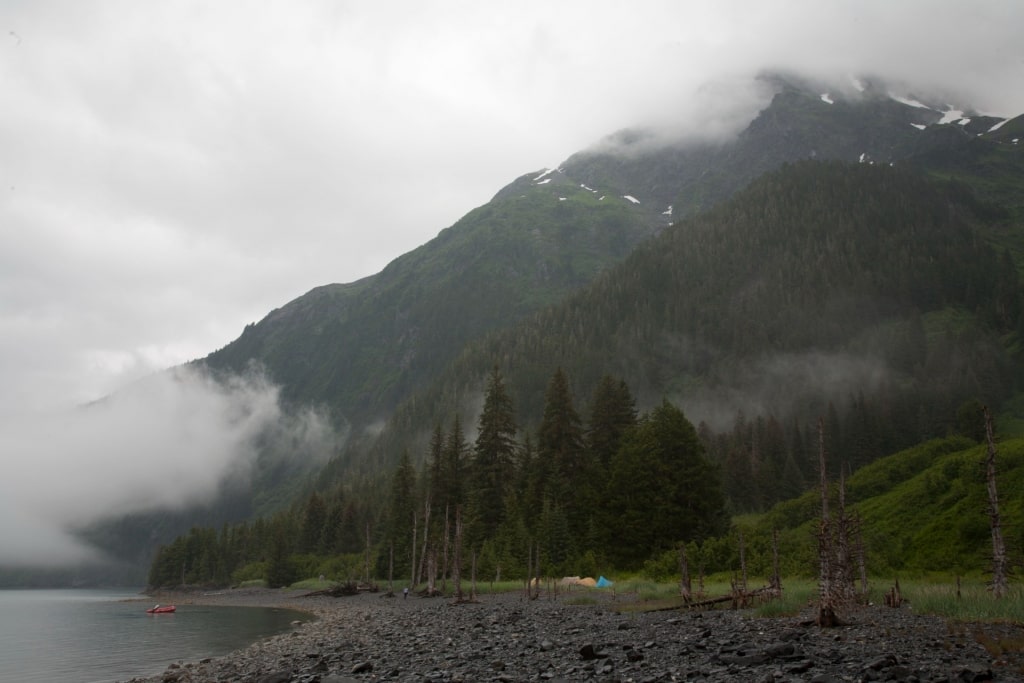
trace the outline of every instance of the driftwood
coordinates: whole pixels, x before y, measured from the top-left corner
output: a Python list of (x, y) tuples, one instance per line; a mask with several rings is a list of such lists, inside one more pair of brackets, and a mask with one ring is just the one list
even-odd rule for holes
[[(745, 592), (741, 595), (735, 594), (730, 594), (693, 602), (685, 601), (681, 609), (699, 609), (729, 602), (733, 604), (734, 609), (741, 608), (751, 603), (754, 599), (775, 597), (778, 593), (769, 585), (764, 587)], [(651, 612), (680, 610), (680, 606), (656, 608)]]
[(359, 584), (354, 582), (347, 582), (325, 589), (306, 593), (301, 597), (317, 597), (321, 596), (332, 597), (346, 597), (355, 595), (361, 592), (378, 592), (379, 588), (376, 584), (368, 583)]

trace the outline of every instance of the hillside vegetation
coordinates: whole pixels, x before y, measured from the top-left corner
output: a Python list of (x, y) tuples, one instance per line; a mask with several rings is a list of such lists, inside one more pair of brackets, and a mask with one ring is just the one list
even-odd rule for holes
[[(142, 556), (190, 525), (297, 515), (315, 490), (336, 525), (344, 520), (347, 549), (370, 528), (371, 544), (381, 554), (388, 538), (387, 507), (395, 471), (413, 472), (419, 498), (441, 440), (473, 444), (492, 371), (499, 371), (515, 414), (510, 437), (518, 467), (540, 468), (539, 444), (552, 377), (564, 376), (566, 399), (587, 426), (607, 381), (626, 386), (637, 416), (652, 415), (667, 401), (695, 428), (705, 460), (717, 471), (726, 514), (757, 513), (801, 493), (815, 479), (815, 421), (824, 417), (831, 476), (949, 433), (977, 437), (966, 416), (982, 402), (998, 412), (1020, 389), (1021, 294), (1018, 274), (1024, 266), (1021, 207), (1024, 154), (1018, 140), (1023, 118), (1004, 121), (974, 114), (949, 123), (945, 104), (930, 109), (890, 95), (889, 85), (865, 78), (855, 92), (774, 73), (763, 78), (771, 102), (735, 137), (663, 139), (655, 131), (623, 130), (553, 169), (523, 175), (436, 238), (363, 281), (319, 287), (247, 327), (239, 339), (197, 363), (224, 375), (260, 366), (280, 388), (288, 409), (315, 408), (330, 415), (347, 441), (328, 465), (276, 456), (264, 443), (250, 483), (232, 482), (208, 509), (121, 519), (92, 533), (123, 555)], [(565, 556), (572, 562), (601, 547), (583, 509), (599, 504), (601, 487), (591, 481), (583, 498), (559, 507), (573, 533), (587, 536)], [(613, 450), (594, 456), (585, 438), (581, 457), (609, 477)], [(541, 487), (533, 486), (529, 515), (546, 509)], [(466, 479), (468, 505), (479, 483)], [(492, 499), (492, 514), (510, 502)]]
[[(868, 572), (875, 577), (921, 577), (933, 574), (982, 576), (988, 568), (991, 549), (988, 500), (984, 475), (985, 447), (962, 437), (933, 440), (886, 457), (855, 471), (846, 480), (846, 505), (860, 517)], [(720, 541), (717, 562), (707, 566), (714, 571), (731, 571), (738, 568), (737, 533), (745, 533), (752, 573), (768, 577), (771, 565), (770, 542), (772, 530), (780, 530), (780, 554), (784, 571), (791, 575), (813, 575), (817, 550), (813, 533), (821, 513), (820, 492), (811, 490), (798, 497), (778, 504), (764, 514), (740, 518), (729, 537)], [(1020, 566), (1020, 552), (1024, 545), (1024, 439), (1012, 438), (998, 444), (997, 479), (1003, 528), (1015, 565)], [(832, 495), (835, 500), (838, 484), (832, 481)]]
[(467, 417), (478, 400), (482, 379), (496, 362), (504, 371), (524, 429), (538, 422), (546, 378), (559, 366), (572, 378), (574, 395), (588, 397), (605, 373), (625, 380), (645, 408), (666, 396), (680, 404), (691, 418), (722, 434), (761, 417), (775, 421), (784, 432), (803, 431), (820, 415), (835, 413), (832, 431), (838, 460), (856, 466), (954, 428), (957, 408), (969, 398), (997, 405), (1013, 392), (1020, 371), (1012, 356), (1020, 322), (1020, 292), (1015, 265), (1007, 254), (995, 251), (982, 236), (989, 220), (983, 206), (959, 186), (929, 184), (911, 172), (896, 168), (805, 161), (763, 177), (721, 207), (668, 228), (585, 289), (514, 328), (470, 344), (432, 389), (402, 405), (369, 459), (388, 462), (403, 448), (420, 449), (427, 435), (419, 431), (458, 412)]
[[(968, 454), (949, 460), (971, 442), (961, 439), (935, 442), (880, 460), (887, 454), (954, 431), (976, 439), (980, 400), (996, 405), (1015, 391), (1018, 376), (1011, 350), (1021, 322), (1020, 290), (1012, 258), (995, 251), (982, 236), (990, 213), (962, 186), (930, 183), (911, 172), (879, 166), (802, 162), (765, 176), (719, 208), (668, 228), (568, 300), (467, 348), (433, 389), (406, 403), (369, 452), (372, 462), (395, 462), (389, 476), (355, 480), (330, 467), (321, 476), (319, 490), (273, 518), (216, 533), (197, 530), (160, 553), (150, 577), (156, 585), (190, 567), (197, 582), (266, 574), (276, 584), (309, 571), (358, 577), (362, 549), (374, 558), (373, 575), (445, 576), (457, 541), (484, 575), (524, 576), (534, 560), (552, 574), (585, 574), (665, 563), (661, 553), (688, 542), (710, 570), (727, 568), (734, 546), (726, 532), (729, 511), (760, 511), (804, 490), (814, 478), (817, 446), (808, 426), (821, 415), (825, 420), (830, 469), (857, 469), (848, 489), (865, 517), (865, 537), (877, 570), (942, 570), (959, 551), (963, 569), (976, 564), (985, 518), (957, 524), (963, 540), (929, 552), (950, 517), (936, 514), (922, 525), (880, 495), (916, 502), (924, 494), (965, 515), (974, 501)], [(788, 518), (785, 557), (797, 573), (814, 566), (804, 525), (815, 513), (807, 494), (779, 506), (764, 519)], [(720, 404), (725, 424), (691, 419), (717, 395), (735, 399)], [(752, 548), (764, 547), (766, 526), (751, 535)], [(917, 478), (941, 462), (940, 474)]]

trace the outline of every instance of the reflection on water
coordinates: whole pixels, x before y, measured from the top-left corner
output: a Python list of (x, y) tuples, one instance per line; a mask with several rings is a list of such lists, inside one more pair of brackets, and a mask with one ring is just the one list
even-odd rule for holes
[(261, 638), (288, 630), (292, 621), (308, 617), (295, 611), (267, 608), (225, 607), (182, 605), (172, 614), (148, 614), (144, 612), (152, 603), (137, 601), (138, 593), (128, 591), (67, 590), (0, 590), (0, 683), (49, 683), (57, 680), (95, 682), (158, 674), (170, 663), (223, 655)]

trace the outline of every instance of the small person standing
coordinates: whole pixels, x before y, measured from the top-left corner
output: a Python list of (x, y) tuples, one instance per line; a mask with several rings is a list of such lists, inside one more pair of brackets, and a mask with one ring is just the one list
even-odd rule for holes
[(403, 590), (403, 599), (407, 599), (409, 592), (409, 588), (407, 587), (406, 586)]

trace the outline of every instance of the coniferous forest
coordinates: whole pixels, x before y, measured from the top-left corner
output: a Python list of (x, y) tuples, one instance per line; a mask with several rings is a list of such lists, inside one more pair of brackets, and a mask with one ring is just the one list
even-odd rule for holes
[[(916, 459), (921, 471), (980, 442), (980, 406), (1001, 406), (1020, 389), (1021, 291), (1014, 254), (994, 236), (1015, 220), (1005, 208), (979, 199), (965, 184), (929, 178), (908, 168), (805, 161), (766, 175), (722, 205), (667, 228), (562, 302), (468, 344), (430, 385), (407, 396), (379, 434), (350, 439), (349, 448), (308, 484), (305, 494), (274, 513), (214, 529), (197, 527), (159, 550), (150, 569), (150, 585), (226, 584), (261, 578), (274, 587), (319, 574), (338, 580), (369, 579), (421, 584), (451, 576), (458, 545), (464, 575), (472, 563), (480, 579), (525, 579), (539, 565), (546, 576), (580, 575), (639, 570), (656, 573), (683, 543), (709, 572), (734, 569), (730, 538), (740, 513), (765, 513), (781, 526), (796, 528), (810, 517), (799, 502), (818, 479), (817, 454), (824, 447), (831, 478)], [(793, 540), (792, 570), (808, 572), (812, 565)], [(878, 560), (891, 568), (913, 561), (895, 554)], [(825, 444), (818, 444), (817, 420), (824, 424)]]

